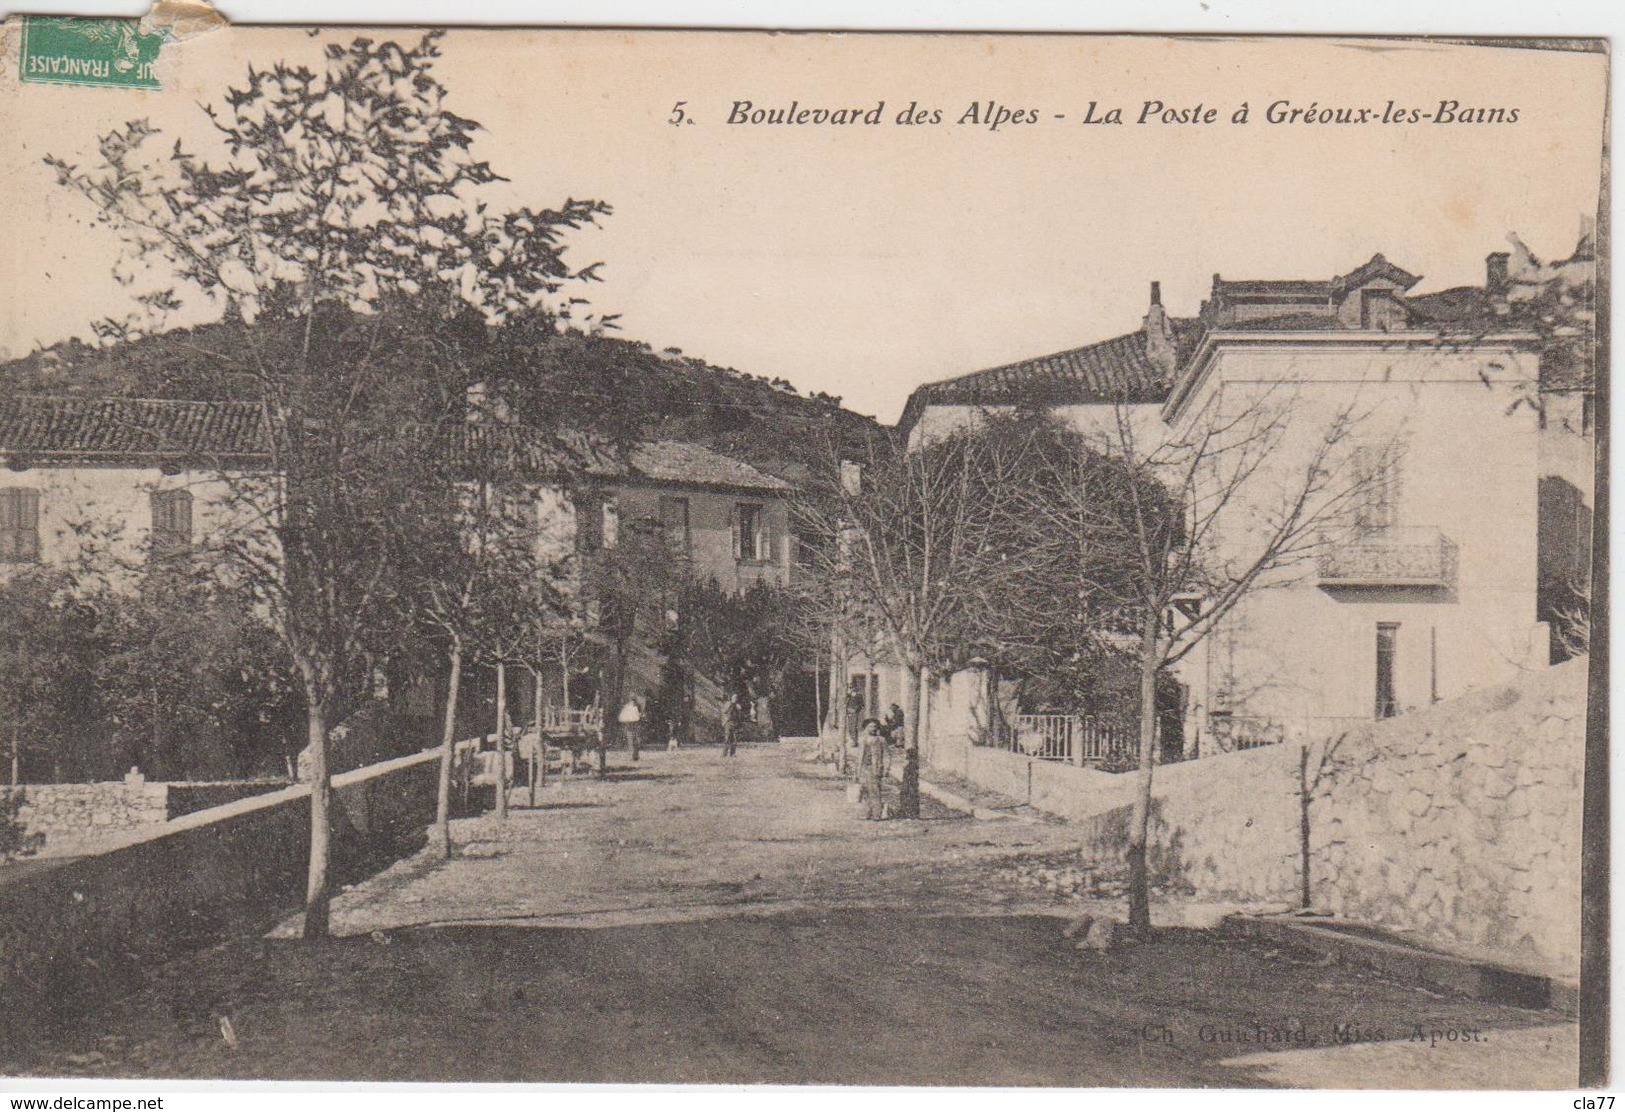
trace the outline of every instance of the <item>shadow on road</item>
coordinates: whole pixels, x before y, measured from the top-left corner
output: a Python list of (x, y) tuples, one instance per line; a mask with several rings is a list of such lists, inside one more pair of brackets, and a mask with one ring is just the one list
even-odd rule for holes
[[(591, 929), (457, 926), (406, 930), (323, 942), (246, 940), (175, 963), (142, 992), (85, 1020), (76, 1045), (12, 1057), (5, 1068), (31, 1074), (416, 1081), (958, 1085), (1249, 1085), (1260, 1077), (1220, 1062), (1243, 1053), (1298, 1048), (1298, 1037), (1325, 1045), (1338, 1024), (1356, 1023), (1399, 1040), (1415, 1025), (1491, 1031), (1554, 1023), (1554, 1016), (1437, 997), (1349, 970), (1296, 961), (1260, 946), (1192, 931), (1166, 931), (1145, 945), (1108, 953), (1079, 953), (1047, 916), (976, 917), (843, 909)], [(1494, 1052), (1494, 1041), (1450, 1048), (1455, 1056)], [(237, 1045), (229, 1048), (220, 1035), (220, 1017), (228, 1017)]]

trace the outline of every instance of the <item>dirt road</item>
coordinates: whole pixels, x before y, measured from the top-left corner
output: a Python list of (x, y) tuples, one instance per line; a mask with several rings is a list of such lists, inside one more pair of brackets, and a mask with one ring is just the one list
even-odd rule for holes
[[(1041, 821), (982, 822), (937, 809), (920, 821), (863, 823), (831, 774), (794, 744), (747, 749), (730, 762), (713, 750), (653, 753), (604, 782), (584, 778), (550, 785), (537, 809), (459, 823), (454, 862), (414, 858), (341, 895), (334, 908), (335, 940), (311, 947), (291, 936), (241, 940), (172, 964), (143, 992), (87, 1020), (71, 1040), (12, 1052), (7, 1072), (59, 1075), (427, 1080), (1062, 1085), (1448, 1085), (1563, 1084), (1572, 1073), (1572, 1028), (1554, 1016), (1457, 1000), (1206, 932), (1170, 926), (1152, 943), (1107, 953), (1080, 953), (1061, 931), (1072, 914), (1117, 910), (1116, 900), (1057, 893), (1041, 884), (1073, 846), (1067, 826)], [(1196, 922), (1215, 909), (1163, 904), (1164, 923)], [(1428, 1046), (1433, 1031), (1459, 1034)]]

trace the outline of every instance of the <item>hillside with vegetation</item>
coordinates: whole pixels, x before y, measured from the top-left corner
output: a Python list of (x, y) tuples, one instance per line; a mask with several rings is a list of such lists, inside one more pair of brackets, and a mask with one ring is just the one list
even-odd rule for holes
[[(529, 419), (543, 426), (567, 426), (597, 433), (615, 441), (674, 439), (698, 442), (798, 484), (817, 483), (838, 455), (861, 458), (880, 427), (873, 419), (842, 408), (839, 397), (800, 394), (790, 382), (712, 365), (674, 349), (656, 350), (647, 344), (615, 336), (557, 329), (549, 320), (531, 320), (495, 330), (473, 320), (455, 337), (467, 382), (502, 379)], [(234, 383), (219, 373), (219, 366), (248, 364), (234, 348), (246, 330), (217, 323), (95, 344), (72, 339), (0, 364), (0, 393), (205, 399), (256, 396), (251, 382)]]

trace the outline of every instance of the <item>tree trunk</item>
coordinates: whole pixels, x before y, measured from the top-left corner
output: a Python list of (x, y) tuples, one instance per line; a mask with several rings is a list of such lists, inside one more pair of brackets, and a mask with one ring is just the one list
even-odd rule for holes
[(158, 763), (161, 769), (164, 762), (163, 757), (164, 752), (161, 716), (161, 699), (157, 681), (155, 678), (151, 685), (152, 707), (152, 761)]
[(447, 861), (451, 856), (451, 841), (449, 831), (449, 815), (455, 756), (456, 715), (459, 698), (462, 666), (462, 649), (460, 641), (454, 640), (450, 651), (447, 702), (444, 716), (442, 750), (438, 778), (436, 811), (433, 840), (440, 858)]
[(331, 849), (330, 804), (330, 776), (328, 764), (328, 731), (324, 705), (319, 697), (308, 694), (307, 733), (310, 758), (310, 811), (311, 825), (306, 904), (303, 937), (308, 940), (328, 937), (330, 890), (329, 871)]
[(907, 738), (899, 804), (899, 817), (916, 819), (920, 817), (919, 763), (920, 753), (920, 715), (922, 699), (922, 667), (910, 664), (905, 667), (906, 676), (907, 722)]
[(838, 690), (832, 693), (831, 711), (836, 723), (837, 744), (836, 749), (836, 769), (843, 778), (847, 773), (847, 739), (850, 728), (846, 706), (847, 694), (849, 690), (849, 670), (843, 641), (838, 638), (832, 651), (832, 682)]
[(1152, 801), (1157, 719), (1157, 683), (1159, 659), (1159, 632), (1160, 612), (1151, 608), (1144, 617), (1140, 655), (1139, 728), (1139, 766), (1125, 857), (1128, 868), (1128, 932), (1141, 938), (1150, 933), (1150, 884), (1147, 855), (1150, 816)]
[(614, 646), (611, 681), (607, 699), (603, 699), (603, 708), (598, 735), (597, 755), (598, 759), (597, 776), (603, 780), (607, 775), (607, 747), (610, 740), (609, 730), (618, 729), (618, 711), (624, 694), (626, 662), (626, 650), (624, 641), (617, 639)]
[(820, 734), (825, 727), (823, 698), (824, 692), (823, 685), (819, 680), (821, 669), (820, 654), (815, 647), (813, 654), (813, 685), (815, 701), (815, 718)]
[(499, 661), (496, 667), (497, 685), (496, 708), (496, 730), (497, 734), (496, 753), (496, 815), (499, 820), (506, 820), (508, 811), (507, 806), (508, 779), (507, 774), (507, 736), (506, 732), (507, 714), (506, 677), (505, 665)]
[(538, 781), (546, 775), (546, 752), (545, 747), (543, 675), (540, 665), (532, 671), (533, 687), (533, 725), (537, 735), (532, 753), (529, 788), (529, 802), (533, 809), (537, 804)]
[(1307, 911), (1312, 905), (1311, 862), (1311, 788), (1308, 770), (1310, 755), (1307, 741), (1301, 748), (1299, 773), (1300, 829), (1300, 906)]
[(935, 681), (929, 667), (922, 670), (921, 680), (920, 711), (917, 717), (919, 738), (919, 748), (922, 763), (926, 748), (934, 748), (931, 730), (932, 704), (932, 693)]

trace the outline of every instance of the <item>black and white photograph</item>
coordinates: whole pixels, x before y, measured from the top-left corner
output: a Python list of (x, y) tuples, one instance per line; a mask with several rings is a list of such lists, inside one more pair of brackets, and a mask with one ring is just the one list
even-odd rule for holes
[(1600, 1090), (1609, 1084), (1607, 536), (1610, 44), (1608, 39), (236, 25), (203, 4), (159, 3), (143, 18), (13, 15), (0, 28), (0, 1089), (156, 1082), (1079, 1089)]

